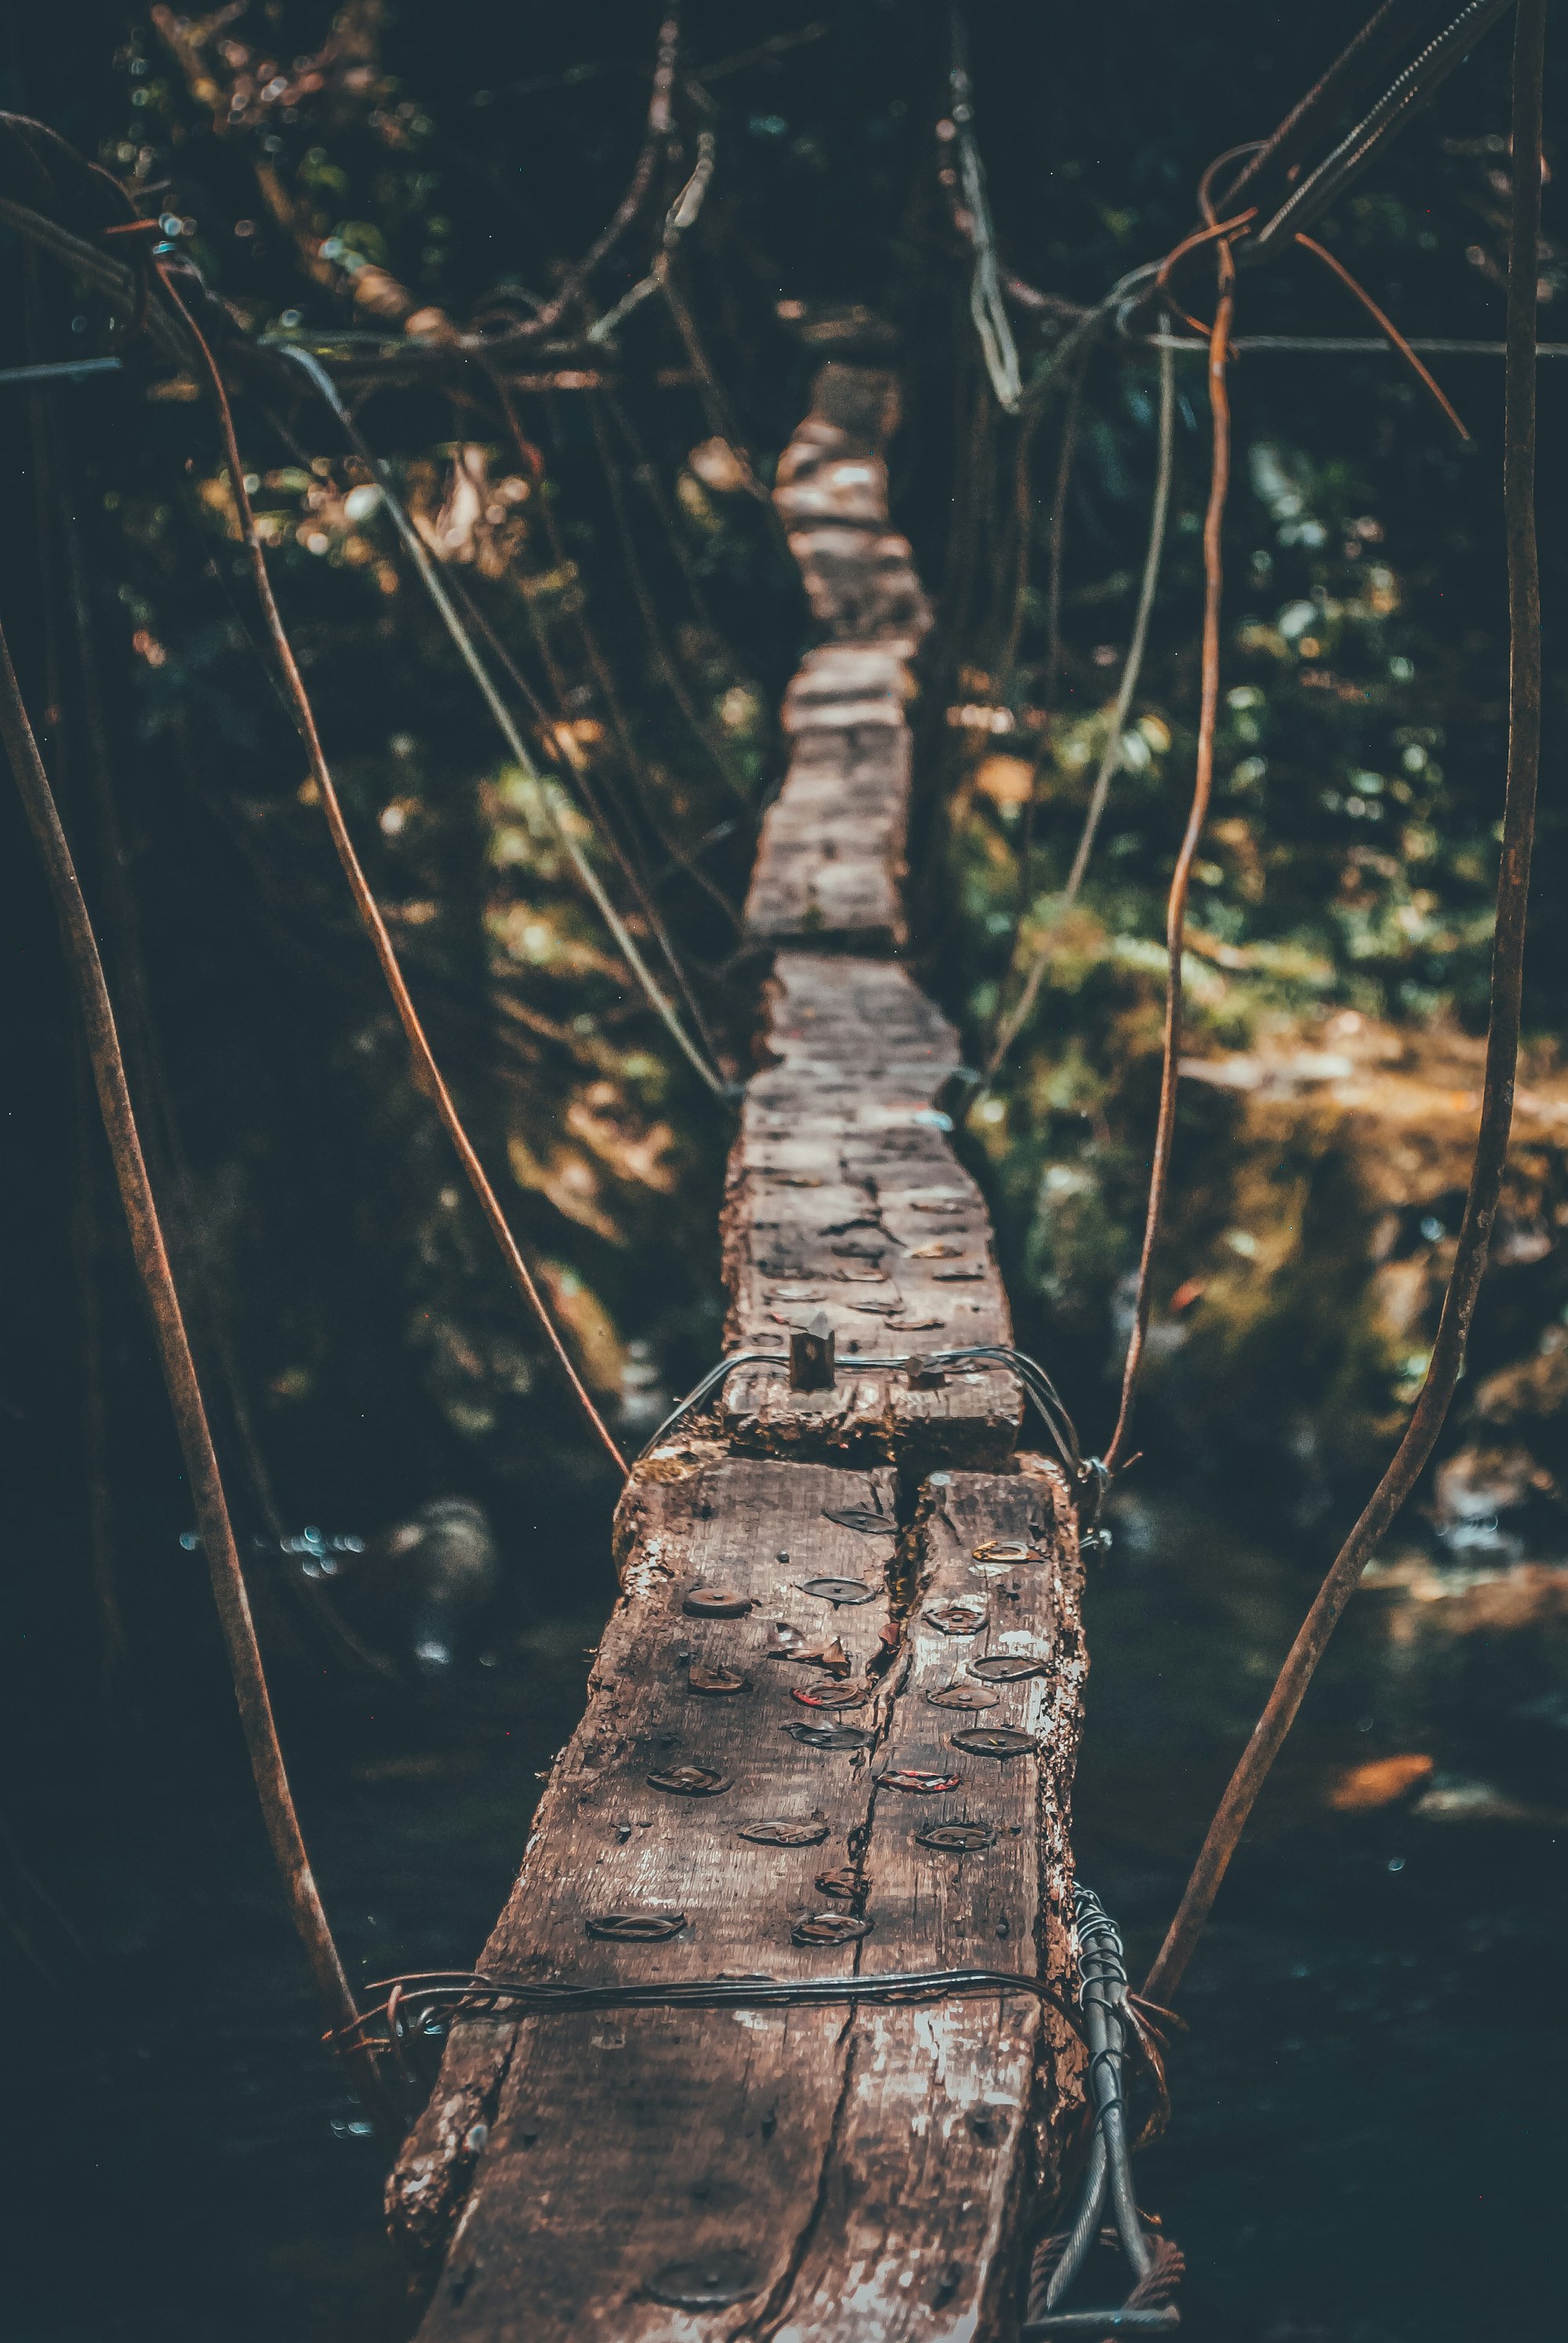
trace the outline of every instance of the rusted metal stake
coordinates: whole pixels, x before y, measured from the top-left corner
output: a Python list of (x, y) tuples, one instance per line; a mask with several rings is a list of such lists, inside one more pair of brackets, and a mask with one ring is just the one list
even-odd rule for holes
[(827, 1313), (819, 1312), (806, 1330), (791, 1332), (789, 1342), (789, 1387), (798, 1392), (833, 1391), (836, 1378), (835, 1335)]

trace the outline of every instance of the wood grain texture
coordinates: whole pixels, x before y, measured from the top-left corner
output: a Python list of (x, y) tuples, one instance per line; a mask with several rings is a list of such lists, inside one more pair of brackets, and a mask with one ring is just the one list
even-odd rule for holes
[(908, 936), (902, 901), (911, 759), (911, 739), (898, 702), (890, 702), (891, 714), (874, 718), (862, 700), (851, 719), (831, 725), (803, 724), (797, 729), (785, 788), (765, 814), (745, 914), (746, 932), (758, 940), (825, 950), (889, 954), (901, 948)]
[[(482, 1962), (514, 1974), (604, 1977), (765, 1969), (775, 1976), (972, 1964), (1061, 1970), (1067, 1797), (1081, 1675), (1075, 1540), (1058, 1477), (1031, 1460), (1009, 1476), (954, 1476), (924, 1494), (913, 1544), (893, 1574), (894, 1542), (827, 1521), (824, 1505), (891, 1506), (890, 1476), (726, 1457), (695, 1445), (645, 1469), (622, 1503), (625, 1592), (599, 1649), (588, 1715), (552, 1773), (516, 1889)], [(623, 2343), (771, 2343), (1005, 2334), (1040, 2120), (1058, 2117), (1075, 2088), (1075, 2051), (1060, 2021), (1031, 2000), (1010, 1998), (914, 2010), (608, 2014), (460, 2028), (388, 2193), (395, 2226), (447, 2257), (421, 2329), (421, 2343), (554, 2343), (600, 2333)], [(979, 1584), (995, 1611), (992, 1646), (1037, 1652), (1045, 1674), (1003, 1690), (1005, 1713), (1037, 1745), (1004, 1766), (951, 1750), (948, 1735), (968, 1720), (926, 1700), (980, 1645), (939, 1636), (925, 1611)], [(782, 1730), (809, 1713), (789, 1696), (809, 1670), (760, 1656), (775, 1614), (816, 1629), (829, 1617), (859, 1675), (900, 1618), (904, 1638), (858, 1721), (877, 1735), (871, 1752), (817, 1754)], [(793, 1921), (823, 1905), (816, 1875), (849, 1865), (862, 1874), (869, 1936), (838, 1950), (791, 1945)], [(660, 2271), (715, 2254), (744, 2255), (751, 2273), (735, 2303), (698, 2313), (658, 2301)], [(599, 1945), (584, 1937), (585, 1913), (631, 1905), (683, 1910), (688, 1932), (663, 1946)], [(1015, 1571), (1016, 1600), (974, 1568), (970, 1551), (984, 1538), (1042, 1534), (1050, 1559)], [(680, 1606), (693, 1580), (719, 1578), (759, 1598), (745, 1620), (694, 1620)], [(677, 1757), (729, 1775), (735, 1786), (716, 1797), (678, 1798), (650, 1789), (646, 1776)], [(829, 1835), (809, 1848), (769, 1848), (735, 1836), (743, 1819), (819, 1816)], [(930, 1821), (983, 1815), (998, 1835), (983, 1854), (953, 1855), (918, 1842)], [(952, 1795), (906, 1798), (877, 1783), (893, 1764), (939, 1765), (965, 1777)], [(876, 1583), (875, 1600), (829, 1613), (796, 1582), (825, 1573)], [(689, 1654), (739, 1670), (750, 1689), (729, 1699), (688, 1693)], [(884, 1575), (905, 1591), (912, 1567), (914, 1607), (890, 1601)]]
[[(504, 1973), (608, 1980), (764, 1969), (779, 1976), (831, 1973), (850, 1953), (791, 1946), (794, 1920), (822, 1906), (816, 1875), (848, 1859), (848, 1837), (869, 1805), (867, 1754), (805, 1748), (785, 1728), (824, 1719), (791, 1697), (822, 1672), (759, 1656), (776, 1616), (841, 1641), (854, 1678), (864, 1678), (890, 1614), (884, 1577), (895, 1541), (828, 1522), (824, 1506), (894, 1508), (891, 1477), (741, 1460), (699, 1447), (663, 1454), (629, 1485), (618, 1513), (624, 1590), (598, 1651), (587, 1715), (551, 1772), (514, 1891), (479, 1963)], [(573, 2322), (614, 2312), (618, 2338), (712, 2332), (634, 2296), (654, 2270), (739, 2228), (769, 2288), (782, 2278), (816, 2185), (837, 2105), (836, 2049), (848, 2013), (653, 2013), (548, 2018), (458, 2028), (431, 2103), (408, 2142), (388, 2188), (393, 2227), (424, 2253), (442, 2251), (460, 2221), (423, 2336), (564, 2338), (599, 2330)], [(591, 1913), (637, 1907), (684, 1912), (687, 1932), (667, 1944), (600, 1944), (585, 1935)], [(739, 1839), (742, 1823), (819, 1815), (829, 1827), (819, 1845), (779, 1849)], [(757, 1604), (742, 1620), (691, 1618), (680, 1606), (696, 1579), (734, 1585)], [(716, 1797), (677, 1796), (649, 1786), (648, 1775), (673, 1763), (714, 1768), (735, 1785)], [(839, 1609), (799, 1592), (798, 1581), (828, 1574), (864, 1579), (874, 1599)], [(702, 1697), (686, 1689), (692, 1658), (739, 1669), (749, 1688), (735, 1697)], [(842, 1721), (872, 1724), (888, 1694)]]
[(909, 810), (910, 738), (903, 708), (913, 689), (909, 664), (931, 620), (907, 540), (888, 529), (886, 439), (896, 420), (896, 384), (880, 371), (831, 365), (819, 375), (813, 407), (780, 459), (775, 495), (815, 618), (832, 639), (808, 654), (786, 697), (781, 720), (794, 748), (781, 792), (765, 816), (746, 914), (747, 931), (759, 940), (890, 953), (906, 940), (901, 899)]
[[(923, 1795), (875, 1787), (867, 1838), (868, 1915), (876, 1924), (859, 1950), (862, 1973), (919, 1966), (1022, 1967), (1062, 1978), (1070, 1973), (1070, 1795), (1086, 1666), (1081, 1624), (1081, 1574), (1071, 1508), (1057, 1468), (1026, 1457), (1011, 1475), (939, 1475), (922, 1490), (914, 1529), (915, 1594), (904, 1628), (897, 1691), (876, 1776), (899, 1769), (962, 1777), (951, 1794)], [(848, 2085), (814, 2227), (770, 2342), (950, 2343), (1012, 2332), (1030, 2216), (1055, 2179), (1064, 2116), (1080, 2098), (1082, 2059), (1075, 2036), (1056, 2012), (1019, 1996), (917, 2010), (859, 2008), (846, 2035)], [(970, 1659), (1000, 1651), (1036, 1659), (1040, 1676), (995, 1686), (998, 1705), (972, 1717), (932, 1704), (930, 1694), (971, 1678)], [(1027, 1733), (1032, 1749), (1001, 1763), (954, 1748), (954, 1732), (1000, 1725)], [(935, 1823), (983, 1822), (996, 1836), (978, 1853), (940, 1853), (920, 1840)], [(997, 1538), (1038, 1545), (1046, 1559), (1009, 1568), (976, 1563), (973, 1549)], [(984, 1614), (980, 1633), (959, 1638), (940, 1632), (931, 1614), (953, 1601)]]
[(776, 1370), (739, 1370), (725, 1387), (723, 1425), (736, 1441), (770, 1453), (829, 1457), (910, 1454), (917, 1463), (1000, 1464), (1017, 1439), (1022, 1401), (1016, 1378), (1000, 1370), (953, 1373), (940, 1391), (912, 1390), (903, 1373), (853, 1367), (853, 1353), (903, 1354), (1010, 1341), (1010, 1317), (980, 1192), (956, 1159), (932, 1101), (959, 1061), (953, 1031), (898, 965), (791, 952), (780, 957), (769, 992), (767, 1047), (774, 1061), (749, 1083), (729, 1171), (724, 1221), (724, 1273), (730, 1298), (726, 1348), (786, 1349), (789, 1332), (824, 1312), (835, 1332), (841, 1372), (834, 1393), (794, 1394)]

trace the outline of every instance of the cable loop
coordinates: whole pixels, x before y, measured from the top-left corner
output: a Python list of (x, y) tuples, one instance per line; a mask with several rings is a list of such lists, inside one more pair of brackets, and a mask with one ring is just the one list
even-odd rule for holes
[[(1124, 1949), (1119, 1930), (1094, 1892), (1081, 1884), (1075, 1887), (1074, 1915), (1079, 1980), (1077, 1996), (1090, 2053), (1086, 2077), (1095, 2125), (1089, 2163), (1071, 2228), (1043, 2239), (1034, 2255), (1023, 2334), (1026, 2338), (1106, 2332), (1167, 2332), (1180, 2326), (1180, 2314), (1167, 2298), (1182, 2272), (1180, 2250), (1147, 2228), (1137, 2207), (1131, 2171), (1122, 2079), (1128, 2035), (1160, 2073), (1148, 2030), (1131, 2004)], [(1131, 2276), (1131, 2288), (1123, 2304), (1105, 2311), (1067, 2310), (1061, 2307), (1100, 2235), (1108, 2195), (1117, 2238)]]

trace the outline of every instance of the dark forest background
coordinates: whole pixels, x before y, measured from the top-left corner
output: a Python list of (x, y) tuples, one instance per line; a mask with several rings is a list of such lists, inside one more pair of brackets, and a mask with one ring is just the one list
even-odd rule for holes
[[(598, 377), (598, 387), (518, 387), (508, 401), (481, 369), (370, 369), (449, 325), (526, 319), (588, 247), (625, 189), (643, 136), (658, 12), (266, 0), (190, 18), (127, 6), (13, 11), (4, 35), (4, 106), (41, 118), (124, 181), (250, 331), (298, 337), (353, 383), (356, 412), (519, 675), (529, 734), (617, 896), (620, 854), (643, 874), (722, 1055), (743, 1067), (761, 970), (737, 930), (758, 817), (784, 768), (776, 711), (811, 632), (793, 564), (746, 478), (765, 483), (834, 351), (893, 355), (906, 387), (893, 502), (937, 604), (921, 671), (910, 952), (978, 1063), (1033, 950), (1057, 934), (1036, 1012), (988, 1100), (949, 1101), (992, 1201), (1021, 1342), (1051, 1365), (1091, 1443), (1104, 1438), (1134, 1260), (1158, 1074), (1163, 893), (1191, 781), (1207, 461), (1201, 360), (1180, 356), (1176, 506), (1141, 688), (1090, 880), (1070, 922), (1052, 925), (1126, 648), (1154, 477), (1154, 354), (1111, 333), (1060, 374), (1025, 428), (996, 406), (969, 310), (969, 253), (941, 184), (950, 14), (920, 2), (683, 9), (675, 116), (653, 197), (539, 371)], [(495, 1258), (404, 1052), (332, 855), (303, 755), (259, 651), (212, 417), (90, 294), (0, 226), (8, 366), (126, 351), (123, 370), (0, 394), (0, 611), (76, 846), (126, 1027), (155, 1167), (306, 1780), (367, 1785), (387, 1817), (366, 1836), (321, 1789), (357, 1960), (448, 1940), (410, 1897), (387, 1921), (375, 1867), (404, 1830), (448, 1849), (477, 1926), (515, 1853), (519, 1802), (571, 1723), (579, 1654), (608, 1600), (611, 1486)], [(1484, 1011), (1507, 682), (1500, 486), (1502, 368), (1494, 358), (1432, 360), (1473, 436), (1463, 444), (1391, 356), (1257, 354), (1238, 361), (1216, 811), (1196, 875), (1191, 1050), (1238, 1071), (1185, 1099), (1145, 1443), (1156, 1470), (1210, 1502), (1263, 1504), (1326, 1552), (1425, 1370), (1466, 1164)], [(51, 915), (15, 805), (1, 809), (0, 1069), (7, 1204), (0, 1896), (23, 2002), (44, 2033), (229, 1955), (230, 1920), (256, 1947), (246, 1990), (265, 1999), (289, 1957), (265, 1886), (226, 1872), (244, 1788), (177, 1455), (92, 1111)], [(332, 765), (431, 1033), (590, 1383), (633, 1446), (719, 1351), (718, 1195), (729, 1129), (638, 1001), (403, 562), (362, 468), (303, 383), (236, 403), (277, 584)], [(969, 13), (976, 125), (1003, 258), (1044, 304), (1014, 312), (1026, 381), (1069, 326), (1190, 228), (1203, 166), (1266, 133), (1344, 42), (1363, 0), (1312, 10), (1136, 1), (1089, 11), (977, 5)], [(1546, 1525), (1556, 1539), (1567, 1369), (1562, 360), (1543, 360), (1541, 511), (1549, 681), (1523, 1132), (1460, 1412), (1413, 1534), (1439, 1556), (1478, 1518)], [(1498, 27), (1323, 226), (1322, 234), (1409, 334), (1496, 339), (1506, 227), (1507, 28)], [(368, 1680), (323, 1627), (280, 1534), (387, 1526), (455, 1492), (486, 1508), (500, 1559), (462, 1691), (422, 1686), (387, 1588), (343, 1595), (347, 1627), (393, 1663)], [(368, 2217), (297, 2277), (315, 2335), (395, 2333)], [(1296, 258), (1243, 278), (1242, 333), (1358, 335), (1362, 313)], [(395, 1808), (508, 1731), (521, 1652), (529, 1757), (455, 1818)], [(666, 212), (712, 140), (713, 175), (673, 261), (679, 306), (647, 299), (605, 344), (584, 337), (648, 268)], [(90, 2043), (83, 2124), (166, 2139)], [(1568, 342), (1553, 181), (1541, 263), (1542, 337)], [(170, 2015), (155, 2052), (202, 2108), (201, 2048)]]

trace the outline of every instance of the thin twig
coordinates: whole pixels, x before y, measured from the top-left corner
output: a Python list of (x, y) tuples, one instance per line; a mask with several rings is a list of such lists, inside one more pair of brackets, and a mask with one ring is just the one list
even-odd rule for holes
[(970, 293), (970, 314), (991, 387), (1000, 406), (1010, 415), (1018, 411), (1022, 387), (1018, 351), (1003, 301), (984, 170), (973, 128), (972, 88), (969, 73), (967, 28), (960, 8), (950, 11), (950, 68), (951, 118), (957, 139), (968, 237), (973, 256)]
[(1397, 1452), (1319, 1589), (1223, 1796), (1172, 1922), (1141, 1992), (1145, 1997), (1166, 2002), (1180, 1984), (1258, 1795), (1298, 1712), (1319, 1661), (1368, 1561), (1394, 1519), (1432, 1453), (1462, 1369), (1466, 1341), (1484, 1269), (1507, 1157), (1521, 1025), (1523, 954), (1540, 755), (1542, 679), (1539, 571), (1534, 510), (1537, 279), (1541, 200), (1545, 0), (1519, 0), (1513, 55), (1513, 206), (1509, 254), (1503, 491), (1511, 647), (1508, 752), (1483, 1104), (1463, 1218), (1426, 1379)]
[[(735, 907), (716, 881), (695, 866), (683, 848), (665, 831), (657, 813), (653, 790), (638, 752), (614, 673), (589, 616), (587, 586), (565, 546), (546, 478), (541, 474), (536, 482), (536, 499), (557, 570), (574, 576), (576, 591), (568, 598), (568, 614), (575, 619), (583, 650), (607, 707), (635, 802), (665, 854), (715, 901), (734, 929), (740, 925)], [(492, 379), (514, 443), (526, 465), (532, 468), (530, 448), (508, 384), (498, 373)], [(524, 598), (530, 619), (534, 615), (531, 598)], [(536, 621), (536, 638), (543, 636)]]

